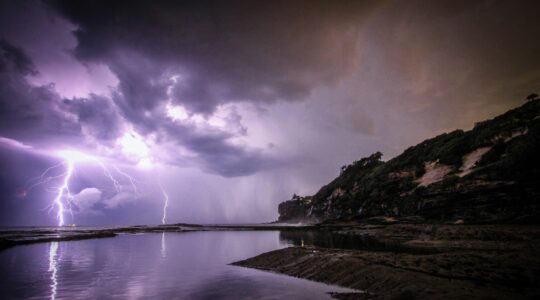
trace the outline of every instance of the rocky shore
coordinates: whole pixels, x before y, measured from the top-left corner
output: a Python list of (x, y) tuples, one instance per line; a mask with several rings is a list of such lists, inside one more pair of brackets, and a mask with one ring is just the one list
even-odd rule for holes
[[(460, 225), (426, 224), (347, 225), (321, 226), (319, 232), (303, 233), (284, 233), (283, 239), (288, 239), (298, 246), (270, 252), (246, 260), (233, 263), (234, 265), (259, 269), (356, 289), (365, 292), (352, 294), (335, 294), (335, 298), (346, 299), (540, 299), (540, 289), (537, 284), (540, 279), (540, 259), (538, 255), (540, 243), (540, 227), (528, 225)], [(317, 235), (326, 235), (333, 238), (318, 238)], [(329, 235), (328, 229), (335, 233)]]
[(296, 247), (270, 252), (235, 264), (363, 290), (360, 294), (334, 295), (340, 298), (363, 299), (540, 299), (540, 250), (540, 155), (540, 100), (533, 100), (492, 119), (479, 122), (469, 131), (457, 130), (433, 137), (407, 149), (399, 155), (387, 161), (382, 160), (382, 153), (378, 152), (341, 167), (339, 175), (312, 195), (303, 196), (295, 195), (278, 206), (279, 222), (299, 222), (319, 224), (317, 231), (302, 233), (282, 233), (283, 238), (292, 241)]

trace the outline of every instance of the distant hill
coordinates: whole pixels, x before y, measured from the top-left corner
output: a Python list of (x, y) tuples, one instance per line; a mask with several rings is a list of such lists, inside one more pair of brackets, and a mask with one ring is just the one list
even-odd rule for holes
[(477, 123), (471, 131), (458, 130), (437, 136), (407, 149), (400, 155), (386, 162), (381, 160), (382, 153), (375, 153), (343, 167), (340, 175), (313, 195), (304, 197), (295, 196), (279, 205), (279, 222), (361, 221), (381, 217), (386, 220), (403, 220), (481, 223), (506, 222), (510, 223), (523, 222), (539, 223), (540, 183), (540, 100), (532, 100), (520, 107), (509, 111), (493, 119)]

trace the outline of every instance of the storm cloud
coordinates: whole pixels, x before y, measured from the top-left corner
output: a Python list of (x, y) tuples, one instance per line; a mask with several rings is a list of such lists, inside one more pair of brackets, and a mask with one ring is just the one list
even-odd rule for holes
[(0, 40), (0, 134), (5, 137), (16, 139), (28, 143), (37, 143), (65, 138), (72, 139), (80, 133), (80, 127), (77, 122), (66, 117), (62, 114), (60, 97), (55, 92), (53, 86), (34, 86), (28, 83), (25, 77), (37, 72), (30, 58), (20, 49), (10, 44), (4, 40)]
[[(358, 46), (357, 32), (363, 18), (373, 8), (370, 2), (342, 2), (336, 5), (325, 2), (299, 1), (292, 4), (286, 2), (256, 3), (241, 1), (228, 3), (216, 1), (203, 3), (196, 1), (174, 2), (166, 1), (158, 2), (136, 1), (123, 2), (89, 1), (75, 4), (69, 1), (52, 1), (47, 3), (73, 24), (77, 45), (73, 51), (75, 56), (83, 62), (105, 64), (118, 77), (118, 87), (111, 96), (120, 114), (142, 135), (157, 134), (160, 140), (172, 140), (195, 155), (201, 169), (227, 176), (247, 175), (262, 170), (278, 166), (283, 162), (264, 154), (265, 149), (234, 145), (230, 140), (235, 137), (245, 135), (248, 129), (240, 124), (243, 130), (236, 132), (200, 129), (184, 122), (172, 122), (166, 115), (165, 105), (180, 105), (190, 116), (198, 114), (208, 119), (221, 105), (240, 102), (265, 103), (302, 100), (309, 96), (312, 90), (321, 85), (334, 85), (353, 70), (357, 58)], [(100, 129), (90, 125), (91, 132), (98, 138), (110, 138), (114, 131), (105, 130), (109, 136), (104, 136)], [(80, 101), (88, 113), (90, 104), (97, 101)], [(106, 116), (101, 116), (102, 126), (115, 120), (105, 121)]]
[[(169, 174), (162, 178), (165, 187), (178, 197), (176, 217), (194, 222), (245, 221), (270, 221), (276, 216), (276, 204), (294, 194), (311, 194), (338, 174), (340, 166), (380, 150), (388, 159), (426, 138), (457, 128), (469, 129), (477, 121), (490, 118), (522, 103), (526, 95), (540, 91), (540, 29), (538, 22), (538, 1), (142, 1), (75, 1), (0, 1), (0, 148), (4, 167), (14, 169), (25, 161), (17, 151), (42, 151), (49, 154), (58, 149), (76, 149), (134, 169), (153, 163), (156, 169), (147, 172)], [(80, 207), (97, 213), (87, 221), (104, 222), (109, 216), (101, 213), (115, 210), (114, 217), (120, 219), (120, 210), (143, 212), (154, 204), (136, 202), (143, 197), (161, 203), (160, 192), (149, 183), (145, 197), (111, 191), (106, 184), (79, 177), (73, 185)], [(41, 167), (57, 162), (58, 157), (45, 158), (33, 152), (37, 167), (19, 166), (18, 181), (26, 173), (39, 174)], [(7, 170), (3, 172), (1, 188), (13, 195), (20, 193)], [(148, 215), (160, 217), (160, 208)], [(17, 208), (19, 197), (8, 204)], [(138, 220), (135, 214), (125, 220)]]
[[(278, 100), (301, 100), (307, 97), (314, 88), (322, 84), (332, 84), (353, 70), (357, 56), (358, 46), (357, 32), (363, 18), (373, 7), (370, 1), (342, 1), (335, 3), (324, 1), (177, 1), (91, 1), (80, 3), (69, 1), (51, 2), (55, 8), (77, 26), (75, 32), (78, 42), (75, 53), (78, 58), (85, 61), (97, 61), (107, 63), (120, 80), (121, 90), (133, 106), (142, 109), (150, 109), (164, 98), (164, 76), (179, 75), (179, 80), (173, 87), (173, 101), (184, 106), (194, 113), (210, 113), (220, 104), (232, 101), (253, 101), (270, 102)], [(139, 87), (148, 92), (139, 97)]]

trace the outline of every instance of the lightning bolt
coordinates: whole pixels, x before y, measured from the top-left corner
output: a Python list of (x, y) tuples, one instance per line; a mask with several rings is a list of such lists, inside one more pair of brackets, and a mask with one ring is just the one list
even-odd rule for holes
[(71, 159), (67, 159), (65, 163), (66, 165), (66, 172), (62, 184), (58, 189), (57, 195), (52, 204), (57, 207), (57, 212), (58, 226), (64, 226), (64, 212), (65, 208), (64, 206), (63, 199), (66, 198), (69, 203), (71, 200), (72, 196), (69, 189), (69, 183), (74, 171), (74, 163)]
[(106, 165), (101, 161), (96, 158), (92, 158), (93, 162), (94, 161), (102, 168), (104, 176), (108, 178), (113, 184), (117, 193), (119, 193), (122, 191), (122, 187), (120, 183), (116, 180)]
[(158, 176), (158, 185), (161, 191), (164, 198), (163, 212), (162, 219), (162, 224), (165, 224), (166, 222), (167, 210), (169, 201), (169, 197), (162, 185), (161, 182), (160, 176)]
[[(56, 208), (56, 215), (58, 222), (58, 226), (64, 226), (65, 222), (65, 211), (68, 210), (73, 220), (72, 202), (73, 196), (70, 191), (70, 183), (73, 177), (75, 170), (76, 162), (86, 161), (95, 162), (102, 170), (104, 176), (110, 180), (117, 194), (122, 191), (122, 186), (119, 180), (116, 179), (111, 170), (103, 161), (96, 157), (75, 151), (65, 150), (56, 152), (64, 161), (48, 168), (39, 176), (30, 180), (27, 190), (39, 185), (47, 183), (52, 180), (63, 177), (61, 185), (55, 191), (56, 195), (52, 203), (49, 207), (49, 210)], [(122, 171), (116, 166), (112, 164), (112, 167), (116, 172), (129, 180), (134, 192), (137, 193), (136, 180), (126, 173)], [(46, 176), (53, 170), (61, 166), (65, 166), (65, 172), (59, 175)], [(168, 196), (160, 185), (163, 194), (166, 198), (166, 205), (168, 205)], [(162, 221), (165, 222), (165, 214)], [(166, 208), (165, 206), (164, 213)]]
[(28, 191), (37, 186), (40, 185), (44, 184), (51, 181), (52, 180), (65, 176), (65, 173), (59, 175), (44, 177), (46, 176), (53, 170), (60, 167), (64, 165), (64, 162), (60, 162), (62, 163), (57, 164), (46, 169), (41, 175), (31, 179), (27, 182), (25, 190)]
[(113, 166), (113, 167), (116, 171), (118, 173), (125, 177), (130, 181), (133, 190), (137, 195), (138, 193), (138, 191), (135, 182), (138, 182), (135, 179), (126, 173), (120, 170), (117, 166)]

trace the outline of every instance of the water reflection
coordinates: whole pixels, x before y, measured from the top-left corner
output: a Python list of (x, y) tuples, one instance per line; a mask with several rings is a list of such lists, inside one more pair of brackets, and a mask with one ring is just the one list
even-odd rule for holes
[(284, 231), (280, 232), (280, 240), (287, 243), (297, 246), (313, 246), (325, 248), (351, 249), (358, 250), (381, 251), (389, 251), (414, 254), (427, 254), (437, 251), (435, 250), (408, 246), (393, 240), (384, 240), (378, 239), (371, 235), (363, 235), (341, 234), (329, 231), (322, 230), (302, 231), (293, 231)]
[(166, 258), (166, 247), (165, 242), (166, 244), (165, 239), (165, 232), (163, 232), (161, 238), (161, 254), (162, 258)]
[(129, 234), (118, 236), (114, 238), (61, 242), (14, 247), (0, 252), (0, 273), (10, 275), (0, 277), (0, 291), (3, 299), (107, 299), (111, 298), (132, 299), (331, 299), (327, 292), (348, 290), (277, 274), (228, 265), (230, 263), (291, 245), (280, 240), (278, 231), (272, 232), (205, 232)]
[(55, 300), (56, 298), (58, 282), (57, 276), (58, 268), (57, 256), (58, 246), (58, 242), (51, 242), (49, 252), (49, 267), (48, 272), (52, 273), (51, 274), (51, 286), (50, 284), (51, 290), (51, 300)]

